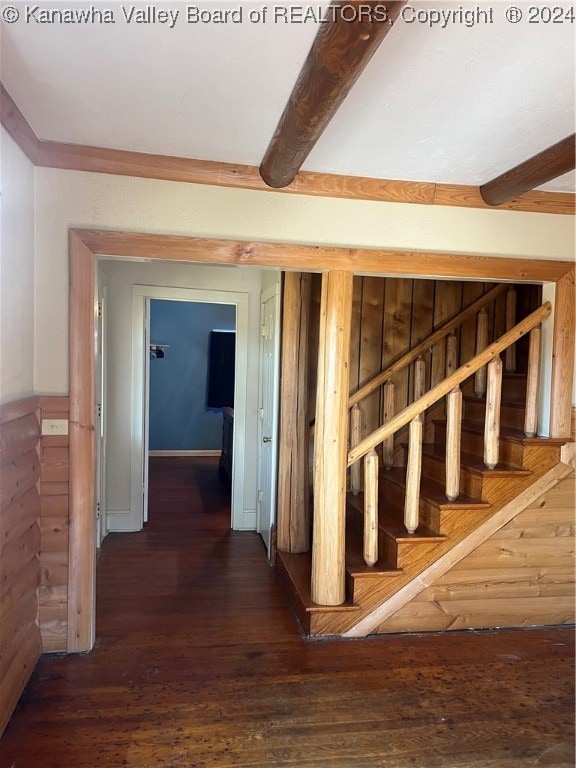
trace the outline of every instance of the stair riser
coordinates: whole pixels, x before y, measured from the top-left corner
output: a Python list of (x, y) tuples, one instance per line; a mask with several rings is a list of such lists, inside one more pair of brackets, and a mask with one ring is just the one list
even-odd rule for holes
[[(379, 502), (382, 509), (392, 507), (403, 511), (405, 502), (405, 488), (391, 482), (390, 483), (382, 482)], [(436, 525), (439, 521), (441, 514), (439, 507), (433, 503), (421, 498), (419, 505), (420, 519), (421, 523), (433, 530), (438, 531)]]
[[(513, 473), (506, 475), (492, 475), (487, 469), (487, 474), (482, 475), (462, 467), (460, 474), (460, 492), (487, 502), (492, 502), (500, 497), (502, 493), (508, 494), (508, 489), (521, 488), (525, 480), (525, 473), (515, 477)], [(422, 457), (422, 475), (437, 480), (445, 474), (445, 463), (440, 457), (429, 456), (425, 454)]]
[(509, 377), (505, 372), (503, 378), (502, 390), (506, 397), (517, 399), (525, 399), (526, 393), (526, 377), (510, 376)]
[[(501, 403), (501, 424), (505, 426), (523, 431), (524, 427), (524, 409), (514, 404)], [(470, 400), (466, 400), (464, 404), (464, 416), (465, 420), (473, 421), (483, 423), (485, 419), (485, 400), (480, 400), (476, 401)]]
[(380, 529), (379, 534), (379, 552), (383, 555), (387, 562), (394, 564), (397, 568), (402, 569), (409, 567), (417, 558), (426, 557), (426, 553), (432, 548), (438, 546), (438, 541), (428, 541), (424, 539), (405, 540), (397, 540), (386, 532)]
[[(524, 446), (520, 443), (501, 438), (500, 443), (500, 460), (505, 463), (515, 466), (521, 467), (524, 455)], [(483, 457), (484, 452), (484, 437), (480, 433), (463, 429), (462, 434), (462, 451), (481, 457)], [(436, 424), (435, 441), (436, 445), (445, 445), (446, 441), (446, 425)]]

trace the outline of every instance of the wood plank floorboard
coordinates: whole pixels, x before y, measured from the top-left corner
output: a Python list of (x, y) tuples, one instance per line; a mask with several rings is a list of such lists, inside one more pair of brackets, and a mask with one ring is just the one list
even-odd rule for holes
[(97, 643), (92, 654), (42, 657), (0, 744), (0, 768), (313, 768), (518, 768), (574, 766), (574, 636), (571, 628), (415, 635), (390, 635), (358, 640), (308, 640), (302, 634), (275, 571), (267, 563), (263, 543), (257, 534), (229, 531), (230, 505), (214, 459), (154, 459), (150, 469), (150, 521), (141, 533), (108, 535), (98, 562)]

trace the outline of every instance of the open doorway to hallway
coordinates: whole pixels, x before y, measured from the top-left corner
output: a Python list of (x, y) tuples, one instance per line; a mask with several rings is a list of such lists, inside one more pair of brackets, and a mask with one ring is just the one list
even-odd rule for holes
[[(149, 320), (149, 351), (146, 363), (145, 430), (145, 468), (144, 521), (149, 521), (151, 513), (160, 513), (155, 505), (150, 503), (149, 489), (155, 492), (156, 484), (178, 478), (179, 488), (186, 488), (187, 467), (192, 479), (201, 475), (203, 490), (210, 481), (220, 493), (222, 482), (230, 502), (232, 474), (231, 445), (228, 453), (230, 460), (224, 467), (222, 459), (223, 435), (231, 442), (230, 417), (234, 409), (236, 305), (157, 299), (149, 299), (147, 316)], [(228, 523), (230, 527), (230, 503), (228, 503)]]

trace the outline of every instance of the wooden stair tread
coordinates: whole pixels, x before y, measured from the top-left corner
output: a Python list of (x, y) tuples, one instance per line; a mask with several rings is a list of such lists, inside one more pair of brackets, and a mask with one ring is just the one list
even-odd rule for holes
[[(554, 438), (538, 436), (532, 437), (528, 437), (520, 430), (503, 425), (500, 426), (500, 438), (507, 441), (528, 445), (540, 445), (544, 446), (559, 445), (563, 445), (568, 442), (572, 442), (571, 438)], [(463, 420), (461, 426), (463, 431), (471, 432), (484, 435), (484, 422), (469, 420)], [(446, 419), (434, 419), (433, 424), (443, 427), (446, 427)]]
[[(420, 525), (414, 534), (409, 534), (406, 529), (403, 522), (403, 510), (391, 505), (383, 504), (380, 499), (379, 510), (379, 528), (398, 541), (404, 541), (413, 542), (425, 540), (443, 541), (446, 537), (443, 535), (439, 534), (423, 525)], [(363, 493), (356, 496), (349, 494), (350, 498), (348, 500), (349, 505), (363, 516)], [(360, 522), (363, 517), (359, 517)]]
[[(428, 477), (422, 476), (420, 488), (420, 496), (427, 502), (442, 509), (463, 509), (467, 508), (476, 509), (485, 509), (489, 507), (489, 503), (462, 493), (456, 500), (450, 501), (446, 498), (444, 485), (437, 482)], [(406, 468), (400, 468), (394, 467), (389, 470), (381, 470), (379, 477), (380, 485), (382, 491), (387, 481), (392, 482), (405, 489)]]
[[(353, 521), (346, 527), (346, 551), (345, 566), (348, 573), (351, 577), (360, 576), (379, 577), (396, 576), (404, 572), (381, 557), (374, 566), (368, 566), (365, 562), (363, 556), (363, 535), (362, 528)], [(358, 509), (355, 505), (353, 509)]]
[(282, 566), (287, 576), (292, 582), (294, 589), (288, 590), (296, 593), (301, 605), (307, 613), (345, 612), (356, 611), (360, 608), (349, 600), (339, 606), (322, 606), (315, 603), (310, 599), (311, 583), (311, 563), (312, 559), (311, 552), (296, 554), (288, 553), (277, 550), (277, 560)]
[[(514, 397), (506, 396), (506, 394), (503, 390), (501, 402), (502, 407), (509, 407), (524, 410), (525, 408), (525, 398)], [(463, 393), (463, 399), (464, 403), (471, 403), (481, 405), (485, 405), (486, 401), (484, 397), (479, 398), (474, 395)]]
[[(520, 476), (528, 476), (531, 474), (530, 470), (524, 469), (511, 465), (499, 463), (495, 469), (491, 470), (487, 468), (481, 458), (473, 454), (461, 452), (461, 467), (467, 471), (480, 476), (496, 477), (509, 475)], [(439, 461), (445, 462), (445, 450), (443, 446), (432, 444), (422, 444), (422, 454), (433, 458)]]

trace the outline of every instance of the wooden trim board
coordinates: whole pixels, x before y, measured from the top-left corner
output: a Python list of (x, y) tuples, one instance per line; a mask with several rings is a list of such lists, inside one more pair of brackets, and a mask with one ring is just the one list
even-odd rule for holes
[(541, 191), (528, 192), (497, 207), (487, 205), (483, 200), (477, 186), (441, 184), (430, 182), (382, 179), (331, 174), (308, 171), (300, 171), (292, 183), (281, 189), (271, 189), (262, 179), (257, 166), (245, 165), (62, 143), (42, 140), (38, 138), (4, 87), (0, 83), (0, 122), (34, 164), (43, 167), (137, 177), (271, 192), (375, 201), (448, 206), (570, 215), (576, 213), (576, 195), (571, 193), (557, 193)]
[(362, 637), (371, 633), (380, 625), (431, 585), (482, 543), (513, 519), (537, 499), (557, 484), (560, 480), (573, 472), (572, 468), (562, 463), (557, 465), (540, 478), (531, 486), (483, 523), (468, 536), (457, 544), (443, 556), (434, 562), (413, 580), (345, 633), (343, 637)]

